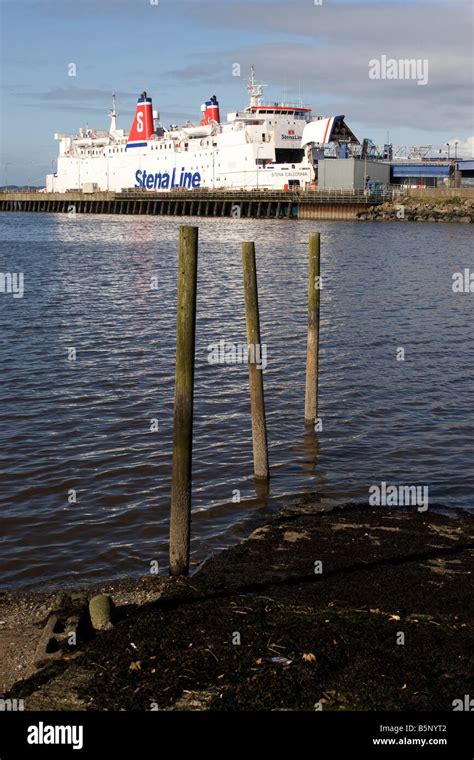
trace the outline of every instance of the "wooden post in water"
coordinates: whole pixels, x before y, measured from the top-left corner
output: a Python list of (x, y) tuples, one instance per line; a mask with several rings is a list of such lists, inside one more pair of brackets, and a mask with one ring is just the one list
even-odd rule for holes
[(309, 237), (309, 268), (308, 291), (308, 324), (307, 347), (305, 402), (305, 423), (314, 425), (318, 412), (318, 361), (320, 318), (320, 233), (311, 233)]
[(170, 575), (187, 575), (189, 568), (191, 505), (192, 452), (194, 366), (198, 245), (198, 226), (179, 226), (178, 284), (176, 351), (176, 362), (174, 414), (173, 451), (171, 508), (169, 557), (170, 557)]
[(244, 290), (247, 331), (247, 339), (249, 347), (249, 377), (252, 429), (254, 468), (254, 475), (257, 480), (268, 481), (269, 477), (269, 471), (267, 437), (264, 399), (262, 362), (259, 369), (256, 359), (258, 350), (260, 354), (260, 363), (263, 360), (260, 333), (255, 252), (254, 242), (242, 242)]

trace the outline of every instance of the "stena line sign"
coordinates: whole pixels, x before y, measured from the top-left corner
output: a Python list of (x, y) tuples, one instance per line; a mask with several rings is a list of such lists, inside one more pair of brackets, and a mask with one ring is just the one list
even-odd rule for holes
[(136, 188), (149, 189), (169, 189), (178, 188), (195, 189), (201, 187), (201, 175), (198, 171), (194, 172), (186, 172), (183, 167), (179, 175), (175, 167), (172, 172), (159, 172), (153, 173), (138, 169), (135, 174)]

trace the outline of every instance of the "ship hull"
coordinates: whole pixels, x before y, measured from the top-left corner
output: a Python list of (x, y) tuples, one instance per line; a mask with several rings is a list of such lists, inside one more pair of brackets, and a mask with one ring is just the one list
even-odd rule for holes
[(98, 191), (119, 191), (135, 188), (153, 191), (190, 190), (202, 188), (217, 189), (223, 188), (260, 189), (287, 189), (293, 187), (304, 187), (311, 179), (311, 168), (302, 164), (282, 164), (268, 163), (262, 166), (256, 163), (251, 145), (241, 151), (223, 149), (214, 151), (177, 151), (171, 144), (165, 149), (158, 144), (142, 148), (123, 149), (120, 153), (86, 158), (70, 156), (60, 156), (58, 160), (58, 171), (56, 175), (48, 175), (46, 189), (50, 192), (64, 192), (81, 189), (86, 185), (93, 184)]

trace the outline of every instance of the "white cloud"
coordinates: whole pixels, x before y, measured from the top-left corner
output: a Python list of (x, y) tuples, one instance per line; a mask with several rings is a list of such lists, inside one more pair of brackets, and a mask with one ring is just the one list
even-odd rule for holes
[(450, 152), (451, 156), (455, 155), (455, 143), (458, 142), (457, 149), (457, 153), (458, 157), (469, 158), (471, 159), (474, 158), (474, 135), (472, 135), (463, 140), (458, 137), (451, 138), (446, 141), (450, 146)]

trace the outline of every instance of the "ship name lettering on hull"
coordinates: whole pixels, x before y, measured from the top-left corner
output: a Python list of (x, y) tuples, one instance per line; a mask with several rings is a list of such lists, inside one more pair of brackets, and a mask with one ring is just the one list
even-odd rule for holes
[(186, 172), (183, 166), (177, 182), (177, 170), (173, 169), (172, 173), (166, 172), (160, 172), (154, 173), (138, 169), (135, 174), (136, 188), (140, 187), (144, 189), (170, 189), (179, 187), (186, 188), (191, 188), (195, 189), (201, 187), (201, 176), (200, 172)]

